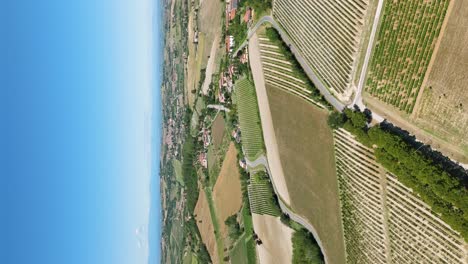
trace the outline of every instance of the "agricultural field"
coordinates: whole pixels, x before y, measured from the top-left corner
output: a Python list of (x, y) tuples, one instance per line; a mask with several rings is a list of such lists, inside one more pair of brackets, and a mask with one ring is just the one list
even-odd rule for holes
[(275, 200), (273, 188), (269, 178), (265, 172), (259, 172), (250, 176), (250, 183), (248, 186), (248, 191), (250, 206), (252, 212), (259, 215), (263, 215), (280, 216), (281, 211), (278, 205)]
[(319, 93), (303, 72), (299, 68), (298, 63), (293, 59), (291, 54), (286, 52), (284, 45), (275, 30), (271, 28), (264, 28), (257, 31), (258, 37), (258, 43), (264, 76), (265, 82), (268, 85), (276, 87), (301, 98), (322, 108), (325, 108), (320, 102)]
[(294, 211), (307, 219), (317, 231), (319, 237), (322, 242), (330, 263), (345, 263), (345, 253), (341, 220), (337, 178), (335, 172), (332, 131), (327, 127), (327, 111), (319, 108), (293, 95), (282, 90), (267, 86), (268, 98), (271, 109), (271, 114), (280, 156), (290, 197), (290, 205)]
[(450, 4), (448, 13), (447, 24), (443, 29), (440, 43), (435, 54), (427, 75), (427, 80), (421, 89), (425, 89), (419, 95), (418, 103), (415, 108), (412, 116), (418, 126), (447, 142), (453, 147), (456, 147), (466, 158), (461, 162), (468, 163), (468, 114), (468, 94), (467, 90), (468, 78), (468, 1), (455, 0)]
[(340, 190), (340, 196), (348, 262), (355, 263), (465, 263), (468, 256), (466, 249), (468, 245), (460, 234), (454, 230), (448, 225), (417, 195), (399, 180), (403, 180), (388, 172), (376, 159), (376, 155), (373, 148), (366, 147), (347, 131), (341, 128), (335, 131), (335, 150)]
[(355, 74), (362, 56), (363, 47), (367, 46), (367, 39), (365, 35), (372, 23), (363, 23), (373, 16), (374, 5), (378, 1), (365, 1), (361, 0), (343, 1), (326, 0), (317, 1), (276, 0), (273, 4), (273, 15), (275, 19), (287, 33), (307, 63), (314, 71), (318, 78), (341, 100), (345, 101), (349, 99), (354, 89), (353, 85)]
[(213, 144), (215, 148), (219, 148), (220, 144), (221, 145), (225, 132), (225, 121), (223, 116), (219, 113), (218, 113), (213, 123), (211, 128), (212, 132)]
[(212, 221), (209, 203), (207, 199), (208, 199), (204, 191), (202, 189), (199, 193), (199, 197), (194, 212), (196, 223), (200, 232), (203, 242), (206, 246), (213, 262), (214, 263), (220, 263), (220, 260), (218, 256), (218, 248), (217, 241), (215, 235), (215, 228)]
[(240, 127), (242, 135), (242, 142), (246, 157), (250, 160), (255, 160), (264, 153), (264, 147), (261, 124), (256, 96), (255, 89), (251, 81), (245, 77), (242, 79), (238, 80), (235, 84), (238, 111)]
[(221, 170), (213, 190), (213, 198), (215, 205), (218, 219), (218, 223), (220, 223), (220, 231), (224, 239), (227, 239), (228, 235), (228, 231), (224, 221), (230, 216), (238, 212), (242, 205), (242, 198), (240, 178), (237, 161), (237, 151), (233, 143), (231, 143), (224, 159)]
[(175, 159), (173, 159), (172, 162), (173, 167), (175, 176), (178, 183), (179, 182), (182, 186), (184, 185), (184, 181), (182, 171), (182, 164), (179, 160)]
[[(219, 38), (221, 34), (222, 15), (224, 11), (224, 3), (217, 0), (196, 0), (190, 2), (191, 8), (188, 21), (188, 46), (186, 88), (190, 106), (192, 106), (195, 99), (194, 95), (191, 91), (198, 88), (201, 84), (200, 81), (205, 78), (205, 74), (201, 74), (202, 70), (206, 69), (208, 65), (208, 60), (214, 49), (215, 58), (213, 58), (214, 62), (218, 63), (218, 54), (222, 54), (223, 49), (218, 49), (219, 45)], [(195, 35), (198, 31), (198, 43), (194, 43)], [(215, 69), (218, 67), (213, 67), (211, 68)]]
[(446, 13), (450, 0), (429, 1), (407, 0), (405, 1), (385, 1), (382, 19), (376, 44), (369, 67), (365, 89), (368, 94), (391, 106), (405, 113), (412, 113), (433, 53)]
[(270, 215), (260, 215), (253, 213), (253, 222), (255, 231), (262, 243), (262, 245), (257, 246), (260, 263), (291, 263), (292, 259), (292, 237), (293, 229), (282, 223), (279, 217), (275, 217)]
[(341, 129), (335, 131), (335, 144), (336, 166), (339, 182), (344, 234), (345, 239), (348, 263), (386, 263), (388, 248), (386, 248), (386, 226), (384, 216), (383, 191), (380, 187), (381, 177), (380, 168), (373, 157), (373, 153), (371, 149), (367, 148), (355, 140), (353, 136), (347, 131)]

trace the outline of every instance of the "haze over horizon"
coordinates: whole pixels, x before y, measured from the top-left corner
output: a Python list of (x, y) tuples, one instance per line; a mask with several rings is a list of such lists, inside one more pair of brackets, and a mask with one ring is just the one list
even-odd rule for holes
[(152, 181), (152, 177), (158, 177), (158, 170), (160, 131), (161, 32), (160, 0), (131, 0), (87, 0), (51, 1), (16, 1), (3, 4), (0, 12), (1, 44), (0, 112), (2, 117), (0, 183), (2, 207), (1, 227), (2, 231), (0, 263), (148, 263), (150, 258), (159, 259), (160, 212), (159, 180)]

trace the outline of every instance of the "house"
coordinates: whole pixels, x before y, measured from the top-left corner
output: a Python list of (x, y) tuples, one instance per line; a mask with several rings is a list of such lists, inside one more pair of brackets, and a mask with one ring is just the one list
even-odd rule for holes
[(240, 143), (241, 138), (240, 135), (240, 130), (238, 127), (236, 128), (231, 132), (231, 136), (234, 138), (237, 143)]
[(252, 17), (252, 9), (249, 7), (248, 7), (244, 15), (243, 20), (244, 22), (248, 24), (251, 21)]
[(205, 152), (200, 152), (199, 156), (198, 157), (198, 161), (201, 165), (202, 167), (207, 168), (207, 159), (206, 155), (207, 156)]
[(234, 37), (230, 35), (231, 36), (226, 36), (225, 42), (226, 46), (226, 51), (227, 53), (231, 53), (233, 51), (234, 43), (235, 45)]
[(220, 88), (218, 91), (218, 99), (220, 103), (225, 103), (225, 98), (224, 94)]
[(248, 49), (246, 48), (242, 54), (240, 58), (240, 62), (243, 64), (249, 63), (248, 62)]
[(239, 165), (242, 169), (246, 170), (247, 169), (247, 165), (245, 159), (243, 158), (239, 160)]
[(210, 145), (211, 141), (211, 137), (209, 133), (209, 130), (207, 129), (203, 129), (203, 133), (202, 137), (204, 148), (206, 148)]

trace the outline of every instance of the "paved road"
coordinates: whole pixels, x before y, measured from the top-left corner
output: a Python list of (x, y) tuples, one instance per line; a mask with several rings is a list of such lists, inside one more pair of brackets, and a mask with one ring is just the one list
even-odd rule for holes
[(379, 0), (376, 12), (368, 45), (365, 57), (365, 60), (362, 68), (360, 77), (357, 89), (356, 95), (351, 105), (358, 105), (361, 109), (365, 109), (365, 107), (362, 100), (362, 92), (369, 62), (376, 37), (376, 34), (382, 11), (383, 7), (383, 4), (384, 0)]
[(207, 108), (216, 109), (222, 111), (228, 112), (229, 114), (230, 110), (231, 109), (224, 107), (226, 106), (220, 105), (207, 105)]
[(265, 23), (270, 23), (279, 33), (283, 41), (289, 46), (291, 51), (295, 56), (297, 60), (304, 70), (307, 75), (312, 81), (322, 94), (325, 98), (333, 107), (339, 111), (341, 111), (344, 109), (345, 105), (336, 99), (324, 85), (321, 81), (315, 74), (311, 68), (306, 62), (302, 55), (289, 38), (289, 37), (273, 18), (274, 17), (268, 16), (264, 16), (253, 27), (248, 30), (248, 35), (247, 40), (233, 53), (236, 54), (248, 44), (248, 41), (261, 25)]
[(279, 197), (278, 201), (281, 209), (283, 213), (287, 214), (290, 218), (292, 220), (298, 223), (308, 230), (308, 231), (312, 233), (320, 248), (323, 255), (324, 255), (325, 263), (329, 263), (327, 255), (319, 236), (315, 229), (306, 219), (292, 211), (282, 200), (280, 195), (279, 195), (275, 184), (271, 176), (269, 165), (267, 159), (265, 155), (262, 155), (252, 162), (246, 158), (245, 158), (247, 166), (249, 171), (259, 166), (263, 166), (267, 172), (270, 177), (275, 194)]

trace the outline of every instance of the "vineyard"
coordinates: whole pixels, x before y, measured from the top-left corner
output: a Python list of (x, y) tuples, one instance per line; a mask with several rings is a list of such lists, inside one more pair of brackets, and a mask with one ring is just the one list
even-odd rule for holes
[(262, 215), (280, 216), (281, 212), (279, 207), (275, 200), (273, 189), (272, 185), (269, 179), (264, 172), (261, 172), (256, 174), (251, 175), (250, 179), (250, 183), (248, 187), (248, 192), (250, 204), (251, 212)]
[(237, 81), (235, 85), (240, 127), (242, 135), (242, 143), (245, 154), (247, 158), (253, 161), (259, 157), (263, 153), (264, 147), (262, 132), (255, 91), (253, 84), (246, 78)]
[(324, 108), (320, 94), (303, 72), (299, 69), (300, 67), (297, 62), (293, 60), (292, 56), (283, 45), (282, 41), (273, 28), (268, 28), (265, 33), (259, 33), (259, 46), (263, 72), (266, 84), (276, 88), (281, 89), (287, 92), (295, 95), (319, 107)]
[(373, 158), (372, 150), (358, 143), (349, 132), (343, 129), (339, 129), (334, 132), (336, 162), (342, 211), (343, 227), (344, 229), (347, 258), (347, 263), (386, 263), (387, 250), (385, 240), (384, 208), (382, 199), (383, 195), (380, 185), (380, 178), (379, 167)]
[(433, 0), (429, 1), (411, 0), (403, 1), (385, 1), (384, 11), (379, 34), (369, 70), (365, 89), (371, 95), (386, 103), (394, 106), (400, 110), (408, 113), (412, 112), (425, 75), (449, 4), (449, 0)]
[(362, 45), (360, 38), (364, 29), (365, 21), (368, 9), (368, 1), (361, 0), (345, 1), (335, 1), (331, 0), (319, 1), (274, 0), (273, 13), (274, 17), (288, 34), (307, 62), (326, 86), (336, 93), (350, 95), (350, 88)]
[(339, 129), (334, 132), (336, 162), (339, 182), (343, 221), (348, 262), (354, 263), (465, 263), (468, 259), (467, 244), (459, 234), (432, 212), (430, 207), (394, 176), (377, 163), (373, 149), (369, 148), (358, 142), (352, 134), (343, 129)]
[[(466, 245), (462, 238), (445, 223), (433, 214), (429, 206), (424, 203), (413, 194), (411, 190), (398, 181), (394, 175), (386, 173), (387, 185), (387, 204), (391, 255), (392, 263), (467, 263), (468, 259), (468, 253), (465, 248)], [(410, 247), (407, 245), (420, 245), (416, 247)]]

